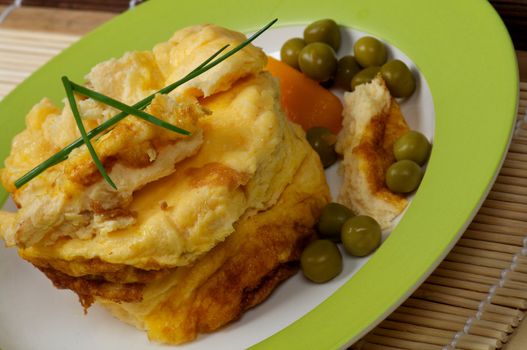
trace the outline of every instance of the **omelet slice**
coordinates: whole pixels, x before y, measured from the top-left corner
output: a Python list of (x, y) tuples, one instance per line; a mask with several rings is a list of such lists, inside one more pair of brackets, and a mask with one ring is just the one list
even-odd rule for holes
[(397, 139), (409, 129), (396, 101), (390, 94), (382, 78), (378, 75), (371, 83), (360, 85), (352, 92), (344, 95), (343, 127), (338, 136), (336, 147), (337, 152), (343, 155), (342, 168), (343, 182), (338, 199), (339, 202), (349, 207), (357, 214), (368, 215), (377, 220), (383, 229), (389, 228), (393, 219), (403, 211), (407, 204), (407, 199), (403, 196), (392, 192), (385, 186), (385, 174), (389, 166), (395, 162), (393, 151), (393, 145)]
[[(170, 269), (150, 280), (137, 283), (113, 283), (91, 277), (73, 278), (51, 268), (41, 268), (57, 287), (73, 289), (87, 307), (93, 301), (99, 302), (118, 318), (148, 332), (149, 339), (163, 343), (178, 344), (194, 340), (199, 333), (211, 332), (239, 318), (243, 312), (264, 301), (279, 283), (288, 278), (298, 270), (298, 261), (303, 248), (313, 237), (315, 224), (321, 209), (330, 199), (324, 173), (317, 155), (304, 143), (306, 155), (289, 185), (284, 189), (275, 205), (254, 215), (244, 216), (234, 224), (235, 230), (227, 239), (199, 258), (191, 265)], [(300, 136), (303, 132), (298, 128), (295, 132)]]

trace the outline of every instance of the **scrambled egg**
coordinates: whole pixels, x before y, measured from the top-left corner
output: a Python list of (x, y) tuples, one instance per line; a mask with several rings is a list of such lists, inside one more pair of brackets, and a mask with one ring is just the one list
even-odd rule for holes
[(339, 134), (336, 146), (337, 152), (343, 155), (342, 167), (343, 179), (343, 184), (338, 198), (339, 202), (349, 207), (356, 213), (370, 216), (377, 220), (382, 228), (388, 228), (395, 217), (403, 211), (407, 204), (407, 199), (403, 196), (392, 192), (385, 186), (385, 173), (389, 166), (395, 162), (392, 148), (396, 140), (409, 129), (397, 103), (391, 96), (382, 78), (378, 76), (370, 83), (357, 86), (355, 91), (344, 95), (343, 128)]

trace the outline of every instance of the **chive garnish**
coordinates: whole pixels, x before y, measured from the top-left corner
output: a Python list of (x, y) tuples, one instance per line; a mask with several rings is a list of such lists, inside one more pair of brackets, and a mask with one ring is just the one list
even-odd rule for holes
[[(181, 79), (171, 84), (131, 106), (132, 108), (142, 110), (151, 102), (157, 93), (166, 94), (172, 91), (183, 84), (206, 72), (248, 45), (275, 23), (278, 19), (274, 19), (250, 37), (228, 52), (216, 59), (219, 54), (225, 50), (227, 46), (223, 47), (210, 57)], [(81, 137), (68, 145), (60, 151), (43, 162), (15, 181), (15, 187), (19, 188), (27, 183), (50, 167), (55, 165), (67, 159), (70, 153), (76, 148), (82, 146), (86, 141)], [(125, 112), (121, 112), (110, 119), (102, 123), (86, 134), (87, 141), (111, 127), (129, 115)]]
[(158, 126), (162, 127), (177, 133), (185, 135), (189, 135), (192, 134), (188, 131), (166, 122), (163, 120), (159, 119), (152, 115), (128, 105), (125, 104), (108, 96), (102, 94), (90, 89), (70, 81), (71, 86), (74, 91), (79, 93), (94, 100), (98, 101), (115, 108), (130, 115), (136, 116)]
[(62, 80), (72, 112), (78, 128), (80, 132), (85, 145), (86, 145), (93, 160), (97, 168), (103, 177), (113, 188), (117, 190), (116, 186), (107, 173), (96, 152), (88, 137), (79, 112), (75, 99), (71, 83), (67, 77), (62, 77)]
[[(81, 137), (65, 147), (60, 151), (43, 162), (15, 181), (15, 187), (18, 189), (49, 168), (67, 159), (72, 150), (81, 146), (85, 142)], [(110, 119), (102, 123), (87, 133), (88, 138), (91, 139), (108, 129), (126, 117), (128, 114), (124, 112), (121, 112)], [(220, 49), (197, 67), (190, 73), (179, 81), (182, 84), (187, 81), (186, 78), (191, 74), (205, 67), (210, 62), (228, 47), (228, 44)], [(155, 95), (154, 94), (140, 101), (132, 106), (137, 109), (144, 109), (151, 101)]]

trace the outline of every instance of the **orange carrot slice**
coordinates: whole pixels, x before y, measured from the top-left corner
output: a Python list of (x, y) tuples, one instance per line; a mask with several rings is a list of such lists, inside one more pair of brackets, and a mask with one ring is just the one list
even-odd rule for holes
[(325, 127), (329, 129), (334, 133), (338, 133), (342, 125), (342, 104), (339, 98), (329, 91), (297, 70), (282, 62), (269, 56), (266, 68), (273, 76), (279, 78), (281, 91), (281, 101), (285, 112), (289, 119), (301, 125), (305, 131), (312, 127)]

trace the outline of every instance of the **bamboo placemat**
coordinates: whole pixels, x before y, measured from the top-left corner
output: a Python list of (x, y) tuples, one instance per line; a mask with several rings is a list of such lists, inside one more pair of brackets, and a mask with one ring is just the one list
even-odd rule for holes
[[(517, 127), (511, 146), (496, 182), (479, 212), (458, 243), (442, 263), (418, 290), (401, 306), (352, 348), (363, 350), (446, 350), (454, 349), (477, 350), (489, 350), (501, 348), (522, 318), (527, 307), (527, 124), (524, 120), (527, 107), (527, 83), (521, 83)], [(0, 29), (0, 99), (45, 62), (78, 39), (79, 36), (8, 29)]]
[(0, 29), (0, 99), (8, 93), (18, 84), (47, 61), (79, 38), (78, 36), (54, 33), (15, 30), (11, 29)]

